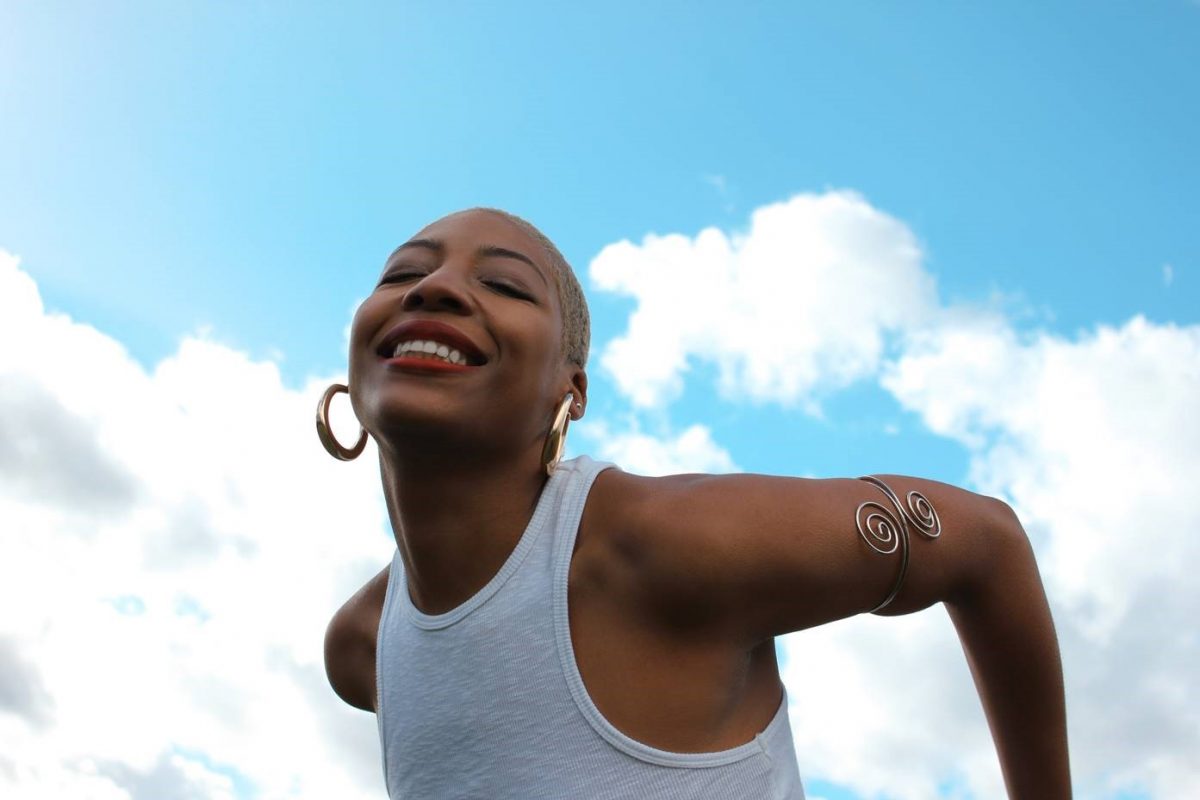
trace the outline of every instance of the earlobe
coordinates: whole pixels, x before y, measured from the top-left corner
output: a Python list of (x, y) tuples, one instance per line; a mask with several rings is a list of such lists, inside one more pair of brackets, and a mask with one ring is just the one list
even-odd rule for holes
[(558, 407), (543, 446), (542, 457), (543, 466), (547, 475), (552, 475), (563, 455), (567, 428), (571, 417), (571, 412), (576, 402), (574, 394), (570, 392), (566, 392)]
[(582, 369), (576, 369), (571, 376), (571, 385), (569, 390), (573, 396), (571, 411), (571, 417), (574, 421), (580, 419), (584, 415), (586, 404), (588, 382), (586, 372)]
[(566, 415), (570, 421), (576, 421), (583, 417), (585, 406), (581, 400), (581, 396), (577, 387), (573, 385), (564, 391), (563, 400), (566, 405)]

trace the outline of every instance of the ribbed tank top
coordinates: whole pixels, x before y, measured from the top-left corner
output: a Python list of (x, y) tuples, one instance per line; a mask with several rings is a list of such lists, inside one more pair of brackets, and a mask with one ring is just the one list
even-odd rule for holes
[(614, 465), (582, 456), (560, 463), (543, 490), (530, 521), (510, 556), (492, 579), (467, 601), (445, 614), (424, 614), (412, 604), (398, 551), (393, 558), (377, 642), (378, 720), (388, 794), (396, 800), (526, 800), (546, 798), (587, 798), (591, 800), (803, 800), (785, 698), (772, 720), (752, 741), (731, 749), (706, 753), (675, 753), (648, 746), (620, 732), (602, 716), (586, 691), (575, 660), (568, 623), (567, 594), (568, 572), (585, 500), (597, 473)]

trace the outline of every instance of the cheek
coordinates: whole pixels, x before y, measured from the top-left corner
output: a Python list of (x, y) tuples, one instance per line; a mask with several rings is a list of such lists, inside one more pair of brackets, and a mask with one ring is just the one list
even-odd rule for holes
[(379, 302), (375, 297), (369, 297), (357, 309), (351, 322), (348, 349), (348, 369), (352, 392), (356, 394), (361, 370), (366, 366), (363, 360), (372, 356), (370, 345), (372, 339), (386, 321), (386, 304)]
[(514, 320), (510, 327), (512, 334), (508, 337), (515, 355), (523, 361), (528, 362), (531, 368), (540, 370), (560, 350), (560, 344), (553, 326), (541, 319), (527, 317)]
[(351, 322), (350, 331), (350, 343), (352, 355), (366, 343), (380, 324), (384, 305), (372, 295), (362, 302), (356, 310)]

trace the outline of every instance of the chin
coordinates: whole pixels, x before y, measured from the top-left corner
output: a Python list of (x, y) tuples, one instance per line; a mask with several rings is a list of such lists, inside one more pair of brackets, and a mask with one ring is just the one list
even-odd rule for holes
[(365, 411), (366, 426), (378, 440), (394, 447), (418, 443), (436, 445), (464, 444), (484, 437), (486, 432), (477, 430), (473, 416), (462, 407), (454, 408), (449, 404), (426, 402), (419, 402), (418, 398), (406, 397), (382, 398)]

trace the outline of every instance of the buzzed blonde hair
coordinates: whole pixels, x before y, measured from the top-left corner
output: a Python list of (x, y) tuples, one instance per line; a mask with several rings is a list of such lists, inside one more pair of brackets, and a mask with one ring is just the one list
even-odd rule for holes
[(553, 242), (534, 225), (521, 217), (501, 209), (486, 207), (477, 207), (466, 210), (488, 212), (500, 216), (519, 228), (538, 243), (553, 271), (562, 315), (563, 332), (562, 347), (567, 360), (581, 368), (586, 367), (590, 344), (590, 314), (583, 290), (571, 266)]

